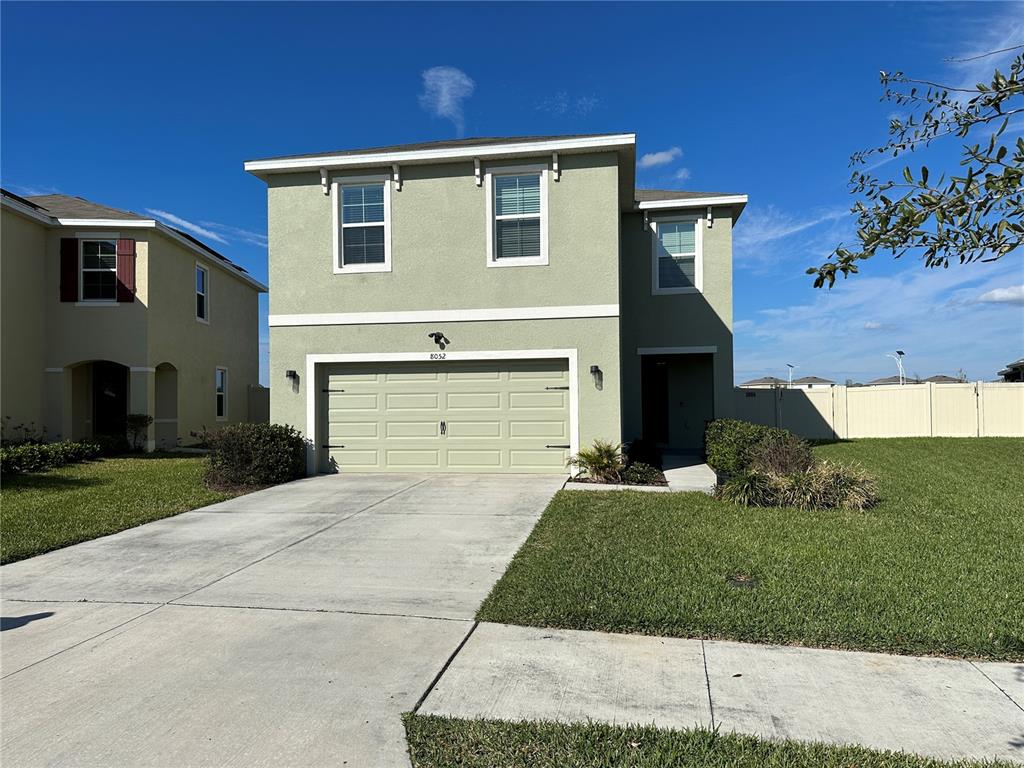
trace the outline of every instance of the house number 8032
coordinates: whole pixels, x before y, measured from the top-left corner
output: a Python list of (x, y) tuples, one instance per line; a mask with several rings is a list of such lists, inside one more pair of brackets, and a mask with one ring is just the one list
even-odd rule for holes
[(446, 357), (446, 353), (441, 352), (439, 353), (430, 353), (430, 360), (444, 360)]

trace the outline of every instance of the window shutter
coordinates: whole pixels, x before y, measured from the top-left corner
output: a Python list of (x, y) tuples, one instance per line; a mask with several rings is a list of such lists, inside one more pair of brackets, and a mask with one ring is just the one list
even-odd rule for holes
[(78, 240), (74, 238), (61, 238), (60, 243), (60, 302), (76, 302), (78, 298)]
[(135, 249), (136, 241), (132, 239), (118, 239), (117, 244), (117, 302), (122, 303), (130, 303), (134, 301), (135, 293)]

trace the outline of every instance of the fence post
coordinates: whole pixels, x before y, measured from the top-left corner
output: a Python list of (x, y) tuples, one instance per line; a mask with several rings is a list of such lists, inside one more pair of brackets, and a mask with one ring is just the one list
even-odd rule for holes
[(934, 382), (927, 382), (928, 402), (929, 430), (928, 437), (935, 437), (935, 421)]
[(976, 436), (981, 437), (984, 431), (984, 391), (983, 382), (977, 380), (974, 384), (976, 399)]

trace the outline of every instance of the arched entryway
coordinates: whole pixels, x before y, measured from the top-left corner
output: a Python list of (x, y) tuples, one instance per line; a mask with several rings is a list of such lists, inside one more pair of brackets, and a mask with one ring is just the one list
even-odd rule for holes
[(177, 446), (179, 437), (178, 430), (178, 372), (175, 366), (166, 362), (155, 367), (154, 420), (155, 441), (157, 450), (166, 450)]
[(76, 439), (86, 438), (103, 435), (124, 437), (126, 430), (127, 417), (129, 410), (129, 367), (107, 359), (74, 364), (68, 367), (71, 377), (71, 420), (72, 436)]

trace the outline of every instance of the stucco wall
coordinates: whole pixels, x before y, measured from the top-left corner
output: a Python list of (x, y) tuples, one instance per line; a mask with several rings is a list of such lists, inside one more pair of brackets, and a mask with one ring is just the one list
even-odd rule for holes
[(46, 247), (46, 231), (43, 225), (4, 208), (0, 220), (0, 311), (0, 348), (2, 352), (0, 363), (0, 417), (10, 416), (9, 425), (34, 423), (38, 429), (43, 427), (45, 319), (44, 308), (39, 299), (44, 289), (43, 255)]
[(653, 234), (643, 223), (642, 213), (622, 215), (621, 303), (623, 435), (627, 440), (642, 434), (640, 358), (637, 348), (717, 346), (717, 352), (713, 357), (715, 417), (728, 417), (733, 411), (732, 268), (732, 221), (730, 208), (714, 208), (713, 225), (709, 230), (703, 220), (699, 221), (703, 238), (703, 293), (652, 295), (651, 274), (651, 250)]
[[(618, 324), (617, 318), (595, 318), (531, 321), (485, 322), (270, 328), (271, 422), (291, 424), (306, 432), (306, 355), (324, 353), (433, 352), (436, 348), (426, 333), (440, 329), (452, 342), (448, 349), (459, 352), (503, 350), (578, 348), (579, 423), (581, 446), (599, 438), (618, 441), (620, 437)], [(590, 365), (598, 365), (603, 373), (602, 389), (597, 388), (590, 373)], [(284, 377), (287, 369), (297, 370), (302, 378), (294, 389)]]
[[(272, 175), (268, 191), (270, 314), (282, 314), (510, 307), (617, 303), (618, 299), (618, 165), (614, 152), (560, 157), (561, 181), (548, 180), (549, 265), (487, 268), (485, 186), (476, 186), (472, 162), (402, 167), (402, 188), (391, 193), (392, 272), (334, 274), (331, 199), (322, 193), (319, 173)], [(550, 162), (550, 156), (504, 164), (519, 165)], [(361, 170), (350, 175), (365, 176), (371, 172)]]
[[(170, 363), (177, 371), (177, 404), (178, 434), (183, 445), (194, 441), (189, 432), (224, 423), (216, 421), (215, 369), (219, 366), (228, 368), (228, 423), (248, 420), (248, 385), (258, 384), (258, 293), (254, 288), (166, 237), (155, 235), (150, 245), (149, 281), (152, 286), (148, 309), (148, 334), (145, 366), (151, 368)], [(207, 268), (208, 276), (208, 324), (198, 321), (195, 310), (195, 270), (197, 263)]]

